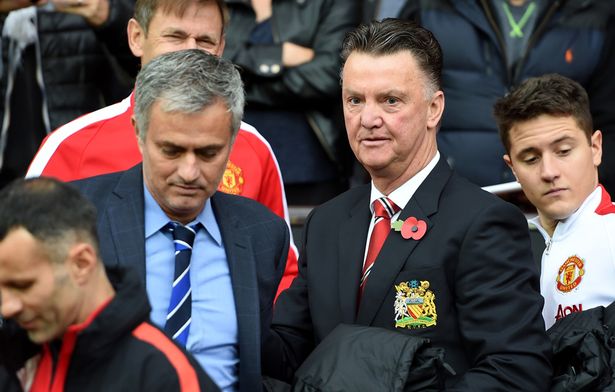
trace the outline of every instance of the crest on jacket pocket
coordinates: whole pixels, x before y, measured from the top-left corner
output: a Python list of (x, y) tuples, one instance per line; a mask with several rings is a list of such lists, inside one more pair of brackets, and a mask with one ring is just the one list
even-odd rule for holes
[(430, 288), (430, 281), (422, 281), (413, 280), (406, 282), (401, 282), (395, 286), (396, 293), (394, 305), (395, 315), (395, 328), (405, 328), (414, 329), (435, 326), (437, 322), (437, 314), (435, 302), (435, 294)]

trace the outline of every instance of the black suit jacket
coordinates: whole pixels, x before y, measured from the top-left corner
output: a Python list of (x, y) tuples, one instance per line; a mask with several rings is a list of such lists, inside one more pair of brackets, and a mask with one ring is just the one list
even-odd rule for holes
[[(403, 333), (429, 338), (433, 344), (446, 350), (445, 359), (458, 374), (446, 381), (450, 390), (484, 391), (546, 391), (551, 375), (550, 357), (551, 347), (545, 333), (541, 312), (543, 300), (539, 293), (539, 273), (532, 257), (526, 219), (517, 208), (482, 190), (453, 173), (442, 158), (401, 212), (399, 219), (403, 220), (412, 216), (427, 223), (427, 231), (420, 240), (404, 239), (399, 232), (391, 231), (376, 260), (359, 305), (357, 298), (366, 238), (371, 216), (369, 205), (370, 185), (354, 188), (314, 210), (307, 220), (299, 263), (299, 275), (288, 290), (278, 298), (272, 332), (267, 345), (264, 360), (265, 371), (273, 376), (288, 379), (310, 351), (340, 323), (384, 327)], [(435, 296), (436, 325), (413, 329), (396, 326), (396, 295), (404, 297), (399, 284), (429, 282), (429, 288)]]
[[(222, 235), (230, 270), (237, 315), (240, 364), (239, 379), (241, 391), (260, 391), (262, 331), (267, 331), (270, 325), (275, 294), (285, 266), (289, 240), (288, 228), (284, 221), (259, 203), (247, 198), (216, 192), (210, 200)], [(145, 285), (145, 244), (143, 178), (140, 164), (128, 170), (73, 182), (96, 206), (98, 211), (98, 230), (102, 260), (109, 266), (131, 266), (137, 269), (142, 280)]]

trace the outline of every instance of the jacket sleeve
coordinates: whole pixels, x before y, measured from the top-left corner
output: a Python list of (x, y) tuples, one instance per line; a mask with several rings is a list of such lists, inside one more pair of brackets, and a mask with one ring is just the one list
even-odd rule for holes
[(108, 20), (99, 27), (94, 30), (100, 42), (108, 49), (109, 53), (118, 63), (123, 70), (131, 77), (135, 77), (139, 68), (139, 59), (134, 56), (129, 48), (127, 34), (127, 25), (134, 12), (134, 0), (109, 0), (109, 15)]
[[(274, 315), (269, 332), (265, 336), (262, 352), (262, 370), (264, 375), (288, 382), (292, 381), (294, 373), (314, 348), (313, 329), (308, 300), (307, 271), (307, 250), (303, 246), (299, 259), (298, 274), (290, 287), (280, 294), (275, 307)], [(304, 232), (303, 245), (307, 239), (307, 230), (312, 214), (310, 214), (306, 220)]]
[[(357, 25), (360, 19), (360, 11), (354, 0), (323, 0), (318, 15), (318, 31), (310, 47), (315, 51), (313, 60), (299, 66), (287, 68), (281, 65), (282, 47), (282, 42), (271, 45), (250, 45), (245, 42), (233, 60), (245, 70), (246, 89), (249, 102), (270, 106), (275, 106), (283, 102), (293, 105), (312, 100), (319, 100), (336, 98), (339, 93), (339, 73), (341, 62), (339, 55), (341, 45), (346, 33)], [(276, 62), (280, 68), (280, 72), (275, 74), (261, 72), (260, 65), (264, 59)], [(288, 21), (274, 19), (274, 29), (282, 30), (288, 27)], [(276, 4), (274, 1), (274, 16)]]
[(541, 313), (543, 300), (539, 293), (539, 276), (538, 269), (531, 255), (527, 223), (518, 209), (511, 204), (497, 203), (485, 208), (474, 220), (468, 229), (460, 251), (455, 276), (455, 305), (458, 312), (459, 326), (470, 368), (450, 390), (455, 391), (502, 391), (506, 390), (543, 391), (548, 390), (551, 378), (551, 345), (547, 338)]

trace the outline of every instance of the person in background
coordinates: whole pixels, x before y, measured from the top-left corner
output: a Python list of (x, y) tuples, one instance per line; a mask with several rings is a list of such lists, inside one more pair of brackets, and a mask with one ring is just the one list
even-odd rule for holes
[(0, 53), (0, 188), (15, 178), (23, 177), (33, 156), (44, 137), (52, 130), (79, 116), (116, 101), (130, 91), (131, 79), (136, 75), (138, 63), (131, 54), (126, 41), (126, 25), (133, 11), (134, 0), (0, 0), (0, 28), (2, 35)]
[(255, 200), (215, 191), (226, 170), (229, 154), (240, 127), (244, 103), (244, 93), (239, 73), (232, 63), (199, 49), (188, 49), (158, 55), (146, 64), (137, 77), (133, 121), (143, 162), (127, 170), (76, 181), (76, 185), (97, 206), (101, 253), (107, 265), (133, 265), (139, 270), (152, 305), (152, 321), (192, 352), (205, 370), (223, 391), (259, 391), (261, 382), (261, 335), (269, 329), (274, 299), (285, 265), (289, 243), (288, 227), (282, 219)]
[(360, 22), (360, 7), (352, 0), (277, 1), (267, 0), (225, 0), (229, 10), (229, 27), (226, 34), (226, 47), (223, 55), (241, 67), (247, 98), (245, 119), (259, 129), (270, 143), (279, 161), (289, 202), (296, 205), (317, 205), (347, 189), (348, 172), (352, 161), (343, 129), (338, 80), (340, 62), (339, 51), (344, 35)]
[[(363, 15), (362, 19), (363, 23), (368, 23), (374, 20), (381, 20), (385, 18), (394, 18), (398, 17), (400, 12), (408, 0), (363, 0)], [(417, 0), (409, 0), (413, 2)]]
[(530, 220), (544, 237), (546, 245), (541, 262), (541, 292), (545, 300), (543, 315), (547, 329), (566, 315), (599, 306), (607, 306), (615, 300), (615, 286), (611, 284), (615, 277), (615, 207), (608, 192), (599, 183), (598, 169), (602, 158), (602, 131), (594, 130), (588, 95), (579, 83), (558, 74), (550, 74), (528, 79), (495, 103), (494, 110), (505, 151), (504, 160), (511, 169), (528, 199), (537, 208), (538, 216)]
[[(70, 181), (128, 169), (142, 160), (134, 130), (130, 120), (134, 109), (134, 97), (132, 94), (121, 102), (104, 108), (77, 119), (59, 128), (46, 138), (32, 162), (26, 177), (44, 175)], [(187, 48), (198, 48), (219, 56), (225, 48), (225, 20), (227, 11), (223, 0), (136, 0), (134, 18), (128, 22), (128, 40), (132, 52), (144, 65), (160, 54)], [(258, 201), (286, 220), (290, 228), (288, 211), (281, 173), (275, 156), (268, 142), (249, 124), (242, 122), (219, 188), (222, 192), (244, 196)], [(293, 242), (291, 233), (291, 242), (284, 276), (278, 289), (278, 294), (290, 285), (297, 273), (297, 250)]]
[(407, 2), (399, 17), (415, 20), (433, 33), (442, 45), (444, 54), (443, 87), (447, 94), (447, 107), (438, 136), (438, 142), (443, 155), (460, 174), (482, 186), (514, 181), (514, 177), (501, 158), (505, 152), (500, 142), (496, 122), (491, 111), (495, 101), (527, 78), (550, 73), (558, 73), (579, 82), (588, 92), (593, 121), (603, 132), (604, 163), (600, 168), (601, 179), (607, 190), (615, 191), (615, 110), (615, 79), (611, 76), (615, 65), (615, 8), (611, 0), (570, 0), (560, 1), (538, 0), (462, 0), (421, 0)]
[[(383, 328), (401, 334), (428, 339), (434, 347), (445, 349), (444, 359), (456, 372), (445, 377), (446, 389), (458, 391), (547, 391), (551, 376), (551, 348), (541, 315), (543, 301), (539, 291), (539, 273), (531, 253), (526, 220), (517, 208), (488, 193), (454, 173), (439, 153), (436, 135), (445, 104), (441, 83), (442, 53), (438, 42), (429, 31), (409, 21), (387, 19), (361, 26), (348, 35), (343, 45), (342, 95), (346, 127), (350, 144), (358, 160), (370, 174), (372, 183), (356, 187), (315, 209), (307, 219), (297, 278), (277, 301), (270, 335), (264, 350), (263, 366), (266, 374), (288, 382), (310, 352), (341, 323)], [(365, 351), (365, 358), (377, 358), (381, 353)], [(375, 369), (381, 364), (374, 359)]]
[(0, 373), (0, 383), (5, 391), (179, 391), (191, 392), (219, 390), (194, 359), (149, 321), (150, 309), (144, 289), (134, 271), (117, 269), (108, 272), (114, 276), (115, 286), (111, 284), (100, 257), (96, 228), (96, 209), (74, 187), (50, 178), (18, 179), (0, 191), (0, 290), (2, 322), (0, 326), (0, 366), (6, 373)]

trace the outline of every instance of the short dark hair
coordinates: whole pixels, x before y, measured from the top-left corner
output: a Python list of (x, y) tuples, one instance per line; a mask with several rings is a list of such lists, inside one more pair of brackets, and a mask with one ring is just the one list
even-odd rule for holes
[(164, 13), (168, 14), (172, 12), (179, 17), (183, 17), (186, 10), (193, 3), (201, 5), (209, 3), (214, 3), (218, 7), (223, 24), (222, 29), (222, 33), (224, 33), (224, 27), (229, 21), (228, 9), (224, 1), (225, 0), (136, 0), (134, 11), (134, 17), (147, 35), (151, 21), (157, 9), (159, 9)]
[(507, 152), (510, 152), (510, 130), (516, 123), (531, 120), (543, 115), (562, 117), (572, 116), (578, 125), (585, 133), (589, 142), (593, 131), (593, 125), (588, 95), (585, 90), (580, 84), (573, 80), (558, 74), (547, 74), (542, 76), (527, 79), (503, 97), (496, 101), (493, 112), (498, 126), (501, 140)]
[(342, 45), (341, 56), (344, 64), (352, 52), (358, 52), (373, 55), (390, 55), (406, 50), (412, 54), (426, 77), (428, 86), (435, 92), (442, 89), (442, 77), (443, 57), (440, 45), (432, 32), (411, 21), (392, 18), (388, 18), (381, 21), (375, 21), (368, 24), (362, 24), (354, 30), (347, 33)]
[[(68, 236), (89, 241), (98, 253), (98, 239), (96, 227), (96, 209), (93, 204), (80, 194), (78, 190), (71, 185), (64, 183), (52, 178), (39, 177), (28, 179), (17, 179), (0, 190), (0, 241), (4, 239), (13, 229), (24, 228), (47, 248), (51, 256), (58, 253), (54, 249), (65, 245), (64, 239)], [(56, 257), (51, 257), (52, 260), (59, 261)]]

